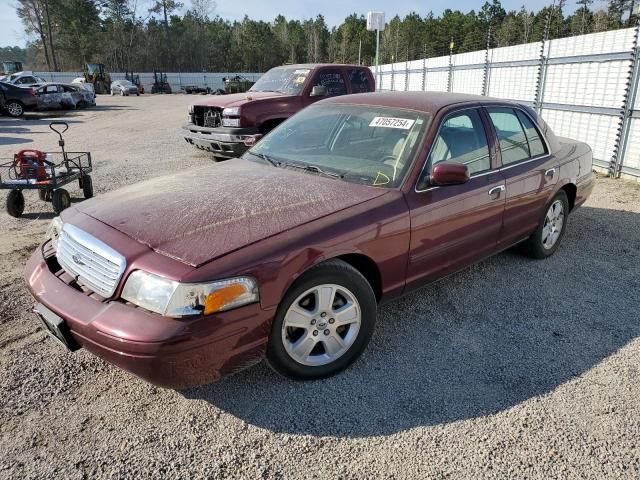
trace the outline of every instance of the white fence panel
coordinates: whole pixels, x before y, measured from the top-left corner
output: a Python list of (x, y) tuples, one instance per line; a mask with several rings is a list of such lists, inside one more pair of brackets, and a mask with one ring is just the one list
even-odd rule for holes
[(426, 81), (426, 91), (437, 91), (446, 92), (448, 87), (448, 71), (431, 71), (427, 70)]
[(526, 102), (527, 103), (533, 103), (535, 99), (538, 69), (538, 66), (523, 66), (519, 67), (495, 67), (490, 68), (488, 76), (488, 95), (491, 96)]
[(544, 93), (544, 102), (603, 107), (619, 107), (623, 105), (628, 73), (631, 61), (608, 61), (604, 62), (574, 63), (548, 65), (547, 70)]
[(481, 95), (483, 92), (483, 85), (484, 69), (477, 68), (475, 69), (454, 70), (452, 80), (452, 91), (454, 92)]
[(564, 137), (568, 137), (588, 143), (591, 147), (593, 151), (593, 158), (602, 162), (608, 162), (611, 158), (613, 154), (614, 143), (620, 121), (618, 117), (607, 115), (603, 115), (556, 110), (542, 109), (542, 116), (556, 134)]
[(625, 171), (625, 167), (630, 168), (635, 170), (635, 172), (628, 172), (636, 175), (640, 175), (640, 118), (632, 118), (629, 133), (629, 141), (623, 167), (623, 172)]

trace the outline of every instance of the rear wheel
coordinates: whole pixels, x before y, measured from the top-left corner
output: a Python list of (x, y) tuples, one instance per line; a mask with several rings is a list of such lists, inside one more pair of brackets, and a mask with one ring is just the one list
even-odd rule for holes
[(61, 188), (53, 191), (52, 201), (53, 209), (55, 213), (60, 214), (64, 210), (70, 206), (71, 202), (70, 196), (67, 190)]
[(21, 117), (24, 113), (24, 107), (21, 102), (14, 100), (9, 100), (5, 105), (5, 109), (9, 115), (14, 118)]
[(81, 187), (83, 191), (84, 198), (87, 199), (92, 198), (94, 194), (93, 190), (92, 179), (90, 175), (84, 175), (82, 179), (82, 183)]
[(8, 195), (6, 201), (6, 208), (9, 215), (13, 217), (17, 218), (21, 217), (24, 211), (25, 206), (25, 202), (23, 194), (21, 190), (11, 190)]
[(552, 255), (558, 248), (566, 229), (569, 209), (568, 199), (565, 192), (561, 189), (552, 199), (546, 207), (545, 214), (536, 230), (523, 245), (526, 254), (532, 258), (543, 259)]
[(374, 293), (370, 285), (360, 272), (344, 262), (334, 259), (314, 267), (300, 277), (287, 293), (280, 305), (273, 323), (267, 350), (267, 361), (274, 370), (291, 378), (307, 380), (327, 377), (335, 374), (346, 368), (358, 358), (367, 346), (374, 330), (377, 306)]

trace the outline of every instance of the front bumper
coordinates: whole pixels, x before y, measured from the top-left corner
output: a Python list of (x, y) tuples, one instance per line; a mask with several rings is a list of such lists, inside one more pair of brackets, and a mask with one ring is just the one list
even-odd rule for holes
[(180, 389), (210, 383), (260, 361), (264, 354), (269, 333), (273, 311), (263, 311), (258, 303), (218, 314), (190, 319), (177, 319), (165, 317), (118, 301), (100, 301), (74, 288), (52, 272), (39, 248), (28, 261), (25, 272), (25, 279), (29, 290), (35, 299), (64, 320), (75, 342), (105, 360), (151, 383), (162, 387)]
[(245, 139), (259, 133), (259, 130), (255, 128), (228, 128), (220, 127), (216, 128), (202, 127), (189, 123), (187, 123), (182, 126), (185, 140), (196, 148), (210, 152), (219, 157), (228, 158), (237, 158), (246, 152), (250, 148), (244, 144)]

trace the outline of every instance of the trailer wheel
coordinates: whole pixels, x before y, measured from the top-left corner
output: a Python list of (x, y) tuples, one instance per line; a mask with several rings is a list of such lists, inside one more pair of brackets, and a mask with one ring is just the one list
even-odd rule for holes
[(93, 190), (92, 179), (90, 175), (84, 175), (82, 178), (82, 183), (81, 187), (83, 191), (84, 198), (87, 199), (92, 198), (94, 194)]
[(41, 201), (50, 202), (51, 200), (51, 191), (49, 190), (38, 190), (38, 194), (39, 198)]
[(11, 190), (8, 195), (6, 201), (6, 208), (9, 215), (13, 217), (17, 218), (21, 217), (24, 211), (25, 203), (24, 197), (21, 190)]
[(53, 209), (55, 213), (60, 214), (64, 210), (70, 206), (71, 201), (70, 196), (67, 190), (61, 188), (54, 191), (52, 198)]

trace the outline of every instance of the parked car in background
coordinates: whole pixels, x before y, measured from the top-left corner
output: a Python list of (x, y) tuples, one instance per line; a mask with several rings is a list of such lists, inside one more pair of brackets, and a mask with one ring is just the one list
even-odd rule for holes
[(38, 102), (38, 97), (34, 88), (20, 87), (10, 84), (4, 82), (0, 82), (0, 105), (2, 112), (12, 117), (20, 117), (27, 111), (36, 109)]
[(333, 375), (354, 362), (366, 347), (374, 329), (378, 304), (456, 271), (519, 243), (532, 258), (545, 259), (557, 251), (567, 227), (568, 214), (584, 203), (594, 187), (591, 148), (583, 143), (557, 137), (532, 109), (519, 103), (469, 95), (421, 92), (391, 92), (335, 97), (306, 108), (273, 131), (239, 159), (133, 185), (72, 206), (52, 221), (46, 242), (33, 253), (24, 275), (43, 326), (71, 349), (84, 347), (112, 363), (160, 386), (179, 388), (211, 382), (265, 358), (276, 371), (293, 378), (312, 379)]
[(71, 83), (72, 85), (76, 85), (83, 89), (88, 91), (92, 93), (94, 97), (96, 96), (94, 87), (92, 83), (87, 83), (84, 77), (76, 77)]
[(196, 148), (213, 153), (215, 159), (222, 160), (242, 155), (255, 141), (301, 109), (323, 98), (375, 91), (375, 81), (369, 68), (354, 65), (311, 64), (289, 65), (272, 69), (263, 75), (247, 92), (206, 98), (189, 106), (188, 124), (183, 125), (184, 139)]
[(22, 71), (17, 73), (0, 77), (0, 81), (11, 84), (16, 86), (29, 87), (35, 87), (43, 85), (47, 82), (43, 79), (35, 75), (34, 75), (32, 71)]
[(135, 95), (139, 96), (140, 94), (137, 86), (128, 80), (116, 80), (111, 82), (111, 95), (123, 95), (121, 96)]
[(59, 109), (69, 109), (84, 108), (96, 105), (95, 95), (91, 92), (73, 84), (49, 83), (37, 89), (38, 105), (38, 110)]

